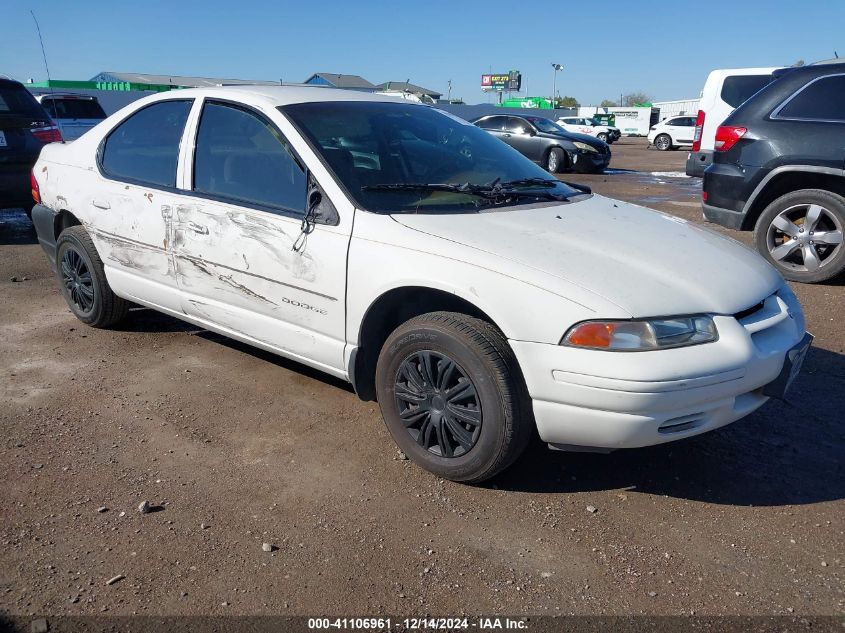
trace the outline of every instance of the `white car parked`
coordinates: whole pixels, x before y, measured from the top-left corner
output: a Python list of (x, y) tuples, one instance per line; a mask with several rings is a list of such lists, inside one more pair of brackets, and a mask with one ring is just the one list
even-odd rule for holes
[[(360, 398), (377, 400), (394, 441), (413, 461), (444, 478), (473, 482), (491, 477), (517, 459), (534, 431), (553, 447), (567, 449), (640, 447), (688, 437), (731, 423), (785, 392), (809, 344), (800, 303), (776, 271), (752, 250), (695, 224), (565, 184), (483, 130), (435, 108), (357, 92), (305, 87), (250, 86), (182, 90), (154, 95), (131, 104), (71, 145), (46, 145), (33, 171), (34, 221), (40, 242), (56, 267), (61, 291), (75, 317), (95, 327), (109, 327), (125, 316), (132, 301), (350, 380)], [(327, 422), (325, 433), (345, 433)]]
[(647, 136), (648, 142), (659, 150), (665, 151), (683, 146), (691, 146), (694, 139), (696, 117), (690, 116), (675, 116), (664, 120), (651, 127)]
[(621, 131), (617, 127), (605, 125), (590, 118), (584, 117), (560, 117), (555, 122), (569, 132), (590, 135), (610, 144), (617, 140), (621, 137)]

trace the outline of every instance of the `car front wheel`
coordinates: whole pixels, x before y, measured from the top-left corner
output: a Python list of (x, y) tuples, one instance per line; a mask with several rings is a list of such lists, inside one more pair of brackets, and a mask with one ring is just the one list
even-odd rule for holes
[(93, 327), (104, 328), (116, 324), (127, 314), (129, 303), (113, 293), (106, 279), (102, 262), (89, 235), (84, 227), (76, 225), (65, 229), (58, 238), (56, 262), (61, 291), (70, 309), (79, 320)]
[(654, 145), (658, 150), (665, 151), (672, 149), (672, 141), (670, 136), (666, 134), (659, 134), (654, 141)]
[(488, 479), (512, 464), (523, 451), (529, 440), (533, 423), (530, 402), (518, 364), (503, 334), (489, 323), (463, 314), (444, 312), (433, 312), (413, 318), (397, 328), (388, 338), (381, 351), (376, 368), (376, 380), (378, 400), (386, 425), (396, 443), (405, 454), (419, 466), (439, 476), (455, 481), (474, 483)]
[(604, 142), (610, 142), (606, 133), (600, 133), (596, 135), (598, 139)]
[(845, 229), (845, 197), (824, 190), (806, 189), (793, 192), (776, 199), (763, 211), (755, 226), (754, 239), (757, 250), (776, 267), (786, 279), (807, 283), (818, 283), (832, 278), (845, 271), (845, 245), (842, 240)]
[(564, 151), (558, 147), (550, 149), (546, 158), (546, 170), (553, 174), (562, 171), (565, 165)]

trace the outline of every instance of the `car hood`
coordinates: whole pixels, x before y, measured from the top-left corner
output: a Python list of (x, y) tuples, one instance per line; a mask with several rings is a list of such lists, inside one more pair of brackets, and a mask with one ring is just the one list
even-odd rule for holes
[(602, 142), (597, 140), (595, 137), (589, 135), (566, 131), (566, 132), (558, 133), (543, 132), (539, 135), (551, 138), (560, 138), (568, 140), (572, 142), (578, 141), (581, 142), (586, 143), (592, 146), (599, 147)]
[(552, 206), (534, 206), (503, 211), (453, 215), (423, 214), (393, 216), (404, 226), (455, 243), (455, 258), (473, 259), (466, 246), (494, 255), (497, 271), (519, 278), (518, 266), (524, 266), (549, 275), (548, 290), (567, 297), (575, 285), (613, 303), (633, 317), (705, 313), (732, 314), (751, 307), (776, 290), (783, 283), (780, 275), (754, 251), (737, 242), (694, 223), (642, 207), (594, 195), (584, 200)]

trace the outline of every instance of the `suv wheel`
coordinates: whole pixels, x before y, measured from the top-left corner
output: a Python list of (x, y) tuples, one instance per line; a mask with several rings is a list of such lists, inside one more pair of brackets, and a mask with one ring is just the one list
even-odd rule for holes
[(754, 232), (754, 239), (757, 250), (779, 269), (786, 279), (808, 283), (817, 283), (833, 278), (845, 269), (845, 246), (843, 242), (843, 230), (845, 226), (845, 197), (824, 190), (806, 189), (787, 194), (773, 201), (763, 212), (757, 222)]
[(512, 351), (500, 331), (487, 322), (458, 313), (434, 312), (411, 319), (396, 329), (388, 338), (381, 351), (376, 368), (376, 381), (378, 400), (385, 423), (397, 445), (416, 464), (437, 475), (451, 480), (472, 483), (487, 480), (514, 462), (523, 451), (530, 437), (533, 424), (530, 403), (520, 370)]
[(607, 143), (612, 142), (608, 140), (608, 136), (607, 134), (602, 132), (597, 134), (597, 139)]
[(654, 141), (654, 145), (658, 150), (665, 151), (672, 149), (672, 142), (671, 137), (667, 134), (659, 134)]
[(81, 321), (93, 327), (108, 327), (120, 321), (127, 313), (129, 304), (123, 299), (116, 296), (108, 285), (101, 260), (87, 231), (81, 226), (72, 226), (63, 231), (57, 241), (57, 270), (62, 294), (74, 315)]

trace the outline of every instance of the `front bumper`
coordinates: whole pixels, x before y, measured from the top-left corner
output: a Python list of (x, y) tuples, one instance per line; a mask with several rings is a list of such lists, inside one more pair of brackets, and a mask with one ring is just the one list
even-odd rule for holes
[(611, 153), (609, 150), (605, 153), (578, 151), (570, 152), (570, 163), (575, 171), (583, 173), (603, 171), (609, 164), (611, 159)]
[(526, 380), (540, 437), (547, 443), (571, 447), (613, 449), (649, 446), (685, 438), (718, 428), (748, 415), (767, 401), (761, 389), (779, 377), (787, 353), (804, 336), (804, 321), (800, 306), (790, 290), (785, 286), (769, 297), (758, 311), (739, 320), (730, 315), (714, 316), (720, 338), (716, 342), (695, 346), (649, 352), (606, 352), (527, 342), (510, 341)]

